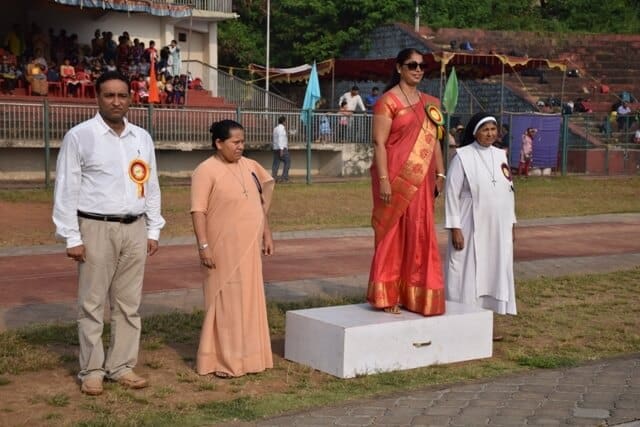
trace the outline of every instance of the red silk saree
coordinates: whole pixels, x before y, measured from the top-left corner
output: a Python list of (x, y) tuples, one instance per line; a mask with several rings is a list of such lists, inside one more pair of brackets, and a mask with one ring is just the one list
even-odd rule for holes
[(422, 93), (422, 101), (406, 108), (392, 92), (388, 92), (376, 103), (374, 114), (387, 116), (393, 120), (386, 144), (388, 172), (392, 190), (391, 203), (385, 204), (380, 198), (379, 178), (375, 164), (371, 167), (373, 204), (372, 224), (375, 234), (375, 251), (372, 261), (368, 286), (367, 299), (374, 307), (383, 309), (399, 305), (411, 311), (427, 316), (443, 314), (445, 309), (445, 300), (441, 260), (437, 244), (434, 217), (434, 194), (436, 173), (435, 154), (437, 140), (437, 126), (427, 116), (424, 105), (440, 103), (437, 99)]

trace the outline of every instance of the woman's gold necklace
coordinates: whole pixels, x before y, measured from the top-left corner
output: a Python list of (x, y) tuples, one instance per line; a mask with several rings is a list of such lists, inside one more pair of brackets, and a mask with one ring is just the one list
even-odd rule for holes
[(240, 176), (236, 175), (231, 167), (226, 160), (220, 159), (234, 177), (239, 184), (240, 184), (242, 188), (242, 192), (246, 199), (247, 197), (248, 199), (248, 192), (244, 182), (244, 177), (243, 177), (241, 168), (239, 162), (237, 162), (238, 168), (239, 170), (240, 168)]
[[(409, 107), (413, 112), (418, 121), (420, 122), (420, 117), (414, 107), (409, 98), (407, 94), (403, 89), (401, 85), (402, 84), (398, 84), (398, 87), (404, 96), (406, 100)], [(419, 91), (416, 90), (416, 91), (418, 95), (418, 102), (424, 107), (423, 101)], [(421, 128), (426, 132), (428, 128), (424, 128), (424, 120), (421, 124)]]

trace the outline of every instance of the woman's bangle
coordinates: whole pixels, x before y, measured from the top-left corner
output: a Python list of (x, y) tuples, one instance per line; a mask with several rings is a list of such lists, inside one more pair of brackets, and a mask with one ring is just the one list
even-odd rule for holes
[(207, 244), (209, 243), (204, 243), (200, 245), (198, 245), (198, 249), (202, 251), (203, 250), (207, 249), (209, 245)]
[(446, 175), (442, 173), (437, 173), (436, 176), (438, 177), (442, 177), (440, 178), (446, 179)]
[(387, 180), (388, 178), (388, 176), (386, 175), (382, 175), (384, 176), (380, 176), (379, 179), (380, 181)]

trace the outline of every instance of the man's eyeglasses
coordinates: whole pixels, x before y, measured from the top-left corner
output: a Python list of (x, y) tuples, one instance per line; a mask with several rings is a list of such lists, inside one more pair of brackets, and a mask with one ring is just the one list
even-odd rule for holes
[(403, 66), (406, 66), (409, 70), (414, 71), (418, 69), (419, 66), (420, 68), (420, 70), (424, 71), (426, 66), (427, 65), (423, 62), (421, 63), (415, 62), (411, 62), (403, 64)]

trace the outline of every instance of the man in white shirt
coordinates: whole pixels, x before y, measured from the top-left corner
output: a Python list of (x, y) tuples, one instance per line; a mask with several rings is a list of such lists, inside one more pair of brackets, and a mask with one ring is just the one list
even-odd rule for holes
[(339, 98), (338, 105), (341, 106), (343, 101), (347, 102), (346, 107), (348, 111), (355, 112), (358, 107), (364, 113), (366, 110), (365, 106), (361, 97), (359, 94), (359, 87), (354, 85), (351, 89), (351, 91), (345, 93)]
[(627, 101), (622, 101), (622, 103), (618, 106), (617, 110), (617, 117), (618, 131), (620, 131), (628, 129), (630, 125), (631, 115), (631, 110), (629, 106)]
[[(280, 116), (278, 120), (278, 125), (274, 128), (273, 133), (272, 149), (273, 153), (272, 175), (276, 182), (281, 182), (288, 183), (289, 179), (290, 157), (288, 149), (288, 141), (287, 132), (285, 126), (286, 119), (284, 116)], [(284, 163), (282, 176), (278, 179), (278, 173), (281, 161)]]
[[(157, 253), (160, 231), (165, 222), (160, 212), (161, 202), (153, 140), (145, 130), (128, 122), (126, 118), (130, 103), (127, 79), (118, 72), (106, 72), (97, 79), (95, 87), (97, 92), (98, 114), (68, 131), (63, 140), (57, 162), (53, 217), (57, 236), (66, 240), (66, 255), (78, 264), (78, 316), (80, 379), (82, 392), (91, 395), (102, 394), (104, 376), (129, 388), (142, 388), (147, 386), (147, 380), (135, 374), (133, 369), (137, 362), (141, 325), (139, 309), (146, 256)], [(108, 352), (105, 359), (102, 341), (104, 307), (108, 300), (111, 308), (111, 339)]]

